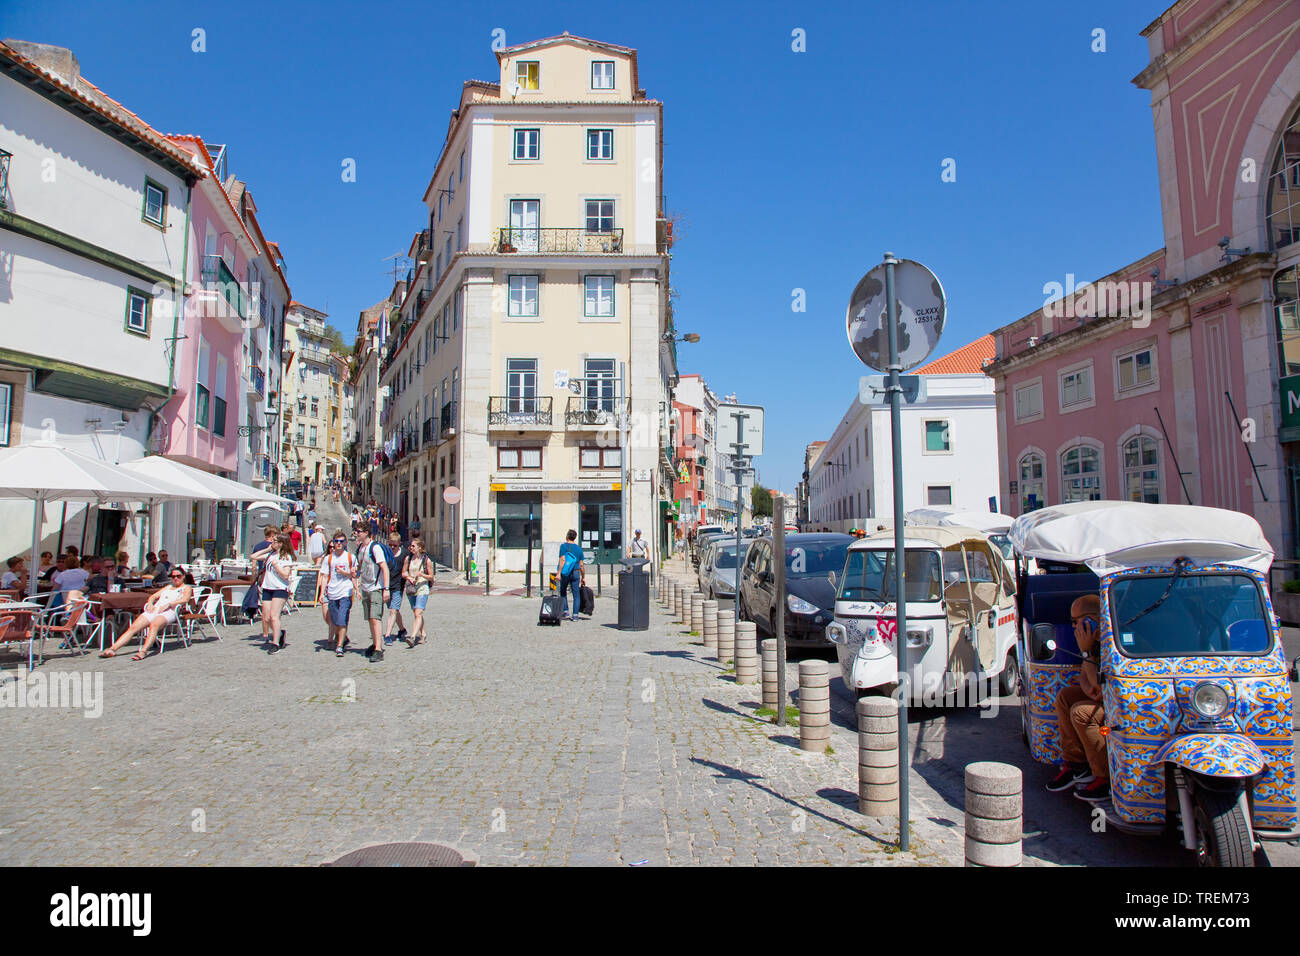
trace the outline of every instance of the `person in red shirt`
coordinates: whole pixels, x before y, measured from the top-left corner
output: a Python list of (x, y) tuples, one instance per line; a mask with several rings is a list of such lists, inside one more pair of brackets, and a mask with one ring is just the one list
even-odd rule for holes
[(285, 534), (289, 535), (291, 542), (291, 546), (296, 554), (300, 549), (302, 540), (302, 536), (301, 532), (298, 528), (291, 525), (285, 525), (283, 530)]

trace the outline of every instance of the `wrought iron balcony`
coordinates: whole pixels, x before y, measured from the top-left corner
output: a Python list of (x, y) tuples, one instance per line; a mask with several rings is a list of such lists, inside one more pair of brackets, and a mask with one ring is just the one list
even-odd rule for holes
[(439, 431), (440, 439), (447, 439), (455, 436), (457, 428), (457, 403), (453, 401), (444, 404), (440, 412)]
[(564, 423), (569, 427), (592, 426), (612, 426), (617, 424), (618, 418), (617, 413), (618, 401), (612, 396), (569, 396)]
[(221, 256), (214, 254), (202, 256), (201, 279), (204, 290), (199, 296), (204, 316), (218, 319), (231, 331), (239, 330), (248, 314), (248, 303), (246, 294)]
[(252, 365), (249, 370), (248, 383), (248, 390), (250, 394), (259, 397), (263, 396), (265, 392), (265, 375), (261, 368)]
[(550, 428), (552, 424), (552, 396), (493, 396), (489, 398), (488, 428), (520, 429), (539, 428)]
[(435, 420), (431, 417), (423, 421), (421, 434), (422, 440), (425, 444), (434, 443), (437, 439), (437, 433), (435, 429)]
[(535, 228), (501, 227), (494, 253), (575, 253), (582, 254), (623, 253), (623, 230), (619, 228), (601, 232), (575, 228)]
[(0, 149), (0, 208), (9, 208), (8, 193), (8, 178), (11, 159), (12, 155), (10, 152)]

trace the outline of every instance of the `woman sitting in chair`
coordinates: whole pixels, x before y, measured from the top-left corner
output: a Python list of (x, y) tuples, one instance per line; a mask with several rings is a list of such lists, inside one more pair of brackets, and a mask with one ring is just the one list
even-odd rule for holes
[(118, 649), (140, 631), (148, 631), (140, 651), (131, 658), (136, 662), (144, 659), (163, 627), (177, 623), (178, 610), (192, 600), (193, 592), (187, 580), (187, 575), (181, 568), (174, 568), (169, 572), (170, 584), (152, 595), (141, 613), (124, 633), (106, 650), (101, 653), (99, 657), (115, 657)]

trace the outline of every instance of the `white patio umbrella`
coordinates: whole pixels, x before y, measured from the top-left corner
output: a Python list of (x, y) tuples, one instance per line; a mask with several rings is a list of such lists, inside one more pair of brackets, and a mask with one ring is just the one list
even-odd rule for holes
[(158, 455), (152, 455), (141, 459), (122, 463), (121, 467), (151, 482), (158, 481), (192, 489), (194, 500), (255, 502), (268, 501), (285, 505), (289, 500), (262, 489), (231, 480)]
[(192, 498), (191, 490), (161, 479), (149, 478), (127, 471), (120, 466), (95, 459), (50, 442), (36, 442), (0, 449), (0, 497), (32, 500), (35, 504), (33, 531), (33, 558), (30, 573), (29, 595), (35, 596), (41, 528), (46, 501), (72, 501), (105, 504), (111, 502), (138, 502)]

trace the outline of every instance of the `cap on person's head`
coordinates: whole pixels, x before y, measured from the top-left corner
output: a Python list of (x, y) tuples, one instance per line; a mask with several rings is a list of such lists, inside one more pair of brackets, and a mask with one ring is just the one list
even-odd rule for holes
[(642, 532), (639, 528), (634, 530), (636, 535), (640, 535)]

